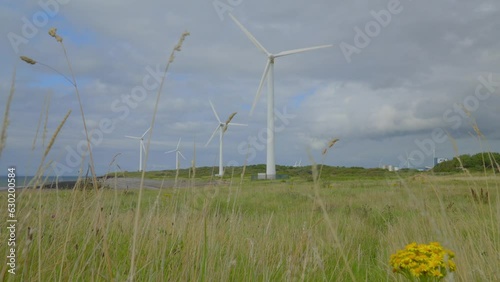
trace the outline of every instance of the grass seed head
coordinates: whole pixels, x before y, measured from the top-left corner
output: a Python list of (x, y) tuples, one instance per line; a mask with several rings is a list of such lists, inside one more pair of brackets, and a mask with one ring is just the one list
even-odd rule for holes
[(181, 51), (181, 48), (184, 41), (186, 37), (190, 35), (191, 34), (187, 31), (186, 31), (181, 35), (181, 39), (180, 37), (178, 44), (177, 44), (174, 49), (177, 51)]
[(191, 34), (187, 31), (186, 31), (184, 32), (183, 32), (178, 42), (174, 48), (174, 49), (171, 54), (169, 59), (169, 63), (171, 63), (174, 61), (175, 55), (174, 57), (174, 52), (176, 51), (180, 52), (181, 50), (182, 45), (186, 37), (190, 35)]
[(26, 56), (20, 56), (21, 60), (25, 61), (26, 63), (31, 64), (33, 65), (37, 63), (36, 61)]
[(330, 140), (326, 148), (323, 149), (322, 154), (323, 155), (325, 155), (331, 147), (334, 147), (332, 146), (340, 140), (337, 138), (333, 138), (335, 139)]
[(237, 113), (238, 112), (233, 112), (228, 118), (225, 123), (227, 125), (228, 125)]
[(335, 138), (331, 140), (328, 144), (328, 148), (331, 148), (335, 143), (339, 141), (339, 139), (337, 138)]
[(48, 33), (50, 36), (55, 38), (57, 42), (62, 42), (63, 38), (57, 34), (57, 28), (54, 28), (54, 27), (50, 29)]
[(55, 38), (57, 32), (57, 28), (52, 27), (49, 31), (48, 33), (50, 36)]

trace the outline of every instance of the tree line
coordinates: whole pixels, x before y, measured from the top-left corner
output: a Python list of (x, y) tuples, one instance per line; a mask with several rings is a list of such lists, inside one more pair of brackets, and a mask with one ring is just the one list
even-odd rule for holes
[(496, 172), (500, 172), (500, 153), (482, 152), (474, 155), (464, 154), (447, 161), (437, 164), (433, 169), (434, 172), (454, 172), (459, 171), (464, 168), (470, 171), (479, 171), (490, 170), (490, 172), (493, 168)]

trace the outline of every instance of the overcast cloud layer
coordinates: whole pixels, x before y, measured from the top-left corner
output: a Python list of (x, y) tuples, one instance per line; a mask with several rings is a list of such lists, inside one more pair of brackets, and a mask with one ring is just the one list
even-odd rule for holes
[[(151, 141), (147, 170), (175, 169), (175, 155), (163, 153), (174, 148), (181, 137), (181, 149), (187, 160), (181, 160), (181, 168), (190, 166), (195, 142), (197, 166), (218, 165), (218, 139), (203, 147), (217, 124), (208, 102), (212, 100), (222, 121), (237, 110), (234, 122), (246, 123), (249, 127), (230, 127), (225, 137), (224, 164), (235, 165), (265, 163), (266, 91), (264, 91), (253, 115), (249, 113), (267, 58), (250, 41), (228, 16), (230, 10), (271, 53), (330, 43), (335, 47), (276, 59), (275, 71), (276, 125), (276, 160), (278, 164), (292, 165), (301, 159), (303, 165), (310, 163), (310, 157), (322, 162), (321, 151), (330, 138), (341, 139), (323, 161), (330, 165), (376, 167), (385, 163), (400, 167), (408, 154), (415, 168), (432, 165), (432, 148), (441, 157), (454, 157), (455, 150), (447, 134), (456, 142), (459, 153), (474, 153), (484, 150), (500, 151), (500, 133), (498, 129), (500, 100), (500, 5), (495, 1), (412, 1), (408, 0), (312, 1), (212, 1), (56, 0), (22, 1), (7, 0), (0, 3), (0, 50), (2, 65), (0, 69), (0, 104), (3, 117), (13, 71), (17, 69), (16, 90), (10, 110), (7, 144), (0, 161), (4, 176), (9, 165), (16, 165), (20, 174), (30, 175), (35, 171), (50, 137), (68, 110), (73, 110), (46, 160), (56, 164), (48, 169), (50, 174), (73, 175), (78, 173), (79, 142), (85, 140), (80, 112), (73, 87), (61, 76), (40, 65), (29, 65), (19, 60), (19, 55), (27, 55), (70, 76), (61, 46), (46, 33), (50, 27), (57, 27), (67, 49), (81, 93), (87, 124), (95, 139), (93, 153), (98, 174), (117, 169), (133, 171), (138, 169), (139, 143), (123, 136), (139, 136), (150, 126), (158, 88), (152, 87), (140, 102), (126, 102), (125, 97), (146, 83), (151, 86), (167, 62), (171, 50), (184, 30), (191, 32), (171, 66), (162, 93)], [(51, 99), (44, 141), (43, 137), (47, 96)], [(476, 121), (485, 139), (479, 141), (471, 124)], [(112, 120), (113, 126), (103, 131), (103, 123)], [(40, 116), (42, 121), (35, 141)]]

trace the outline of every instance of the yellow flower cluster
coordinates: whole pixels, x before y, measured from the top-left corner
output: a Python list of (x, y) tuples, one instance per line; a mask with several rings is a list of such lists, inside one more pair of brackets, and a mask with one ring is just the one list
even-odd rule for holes
[(390, 260), (390, 264), (393, 268), (393, 272), (402, 274), (413, 281), (412, 277), (427, 279), (425, 278), (432, 278), (440, 280), (449, 272), (455, 271), (456, 266), (452, 259), (453, 259), (455, 255), (452, 251), (441, 248), (443, 247), (437, 242), (432, 242), (428, 244), (421, 244), (413, 243), (409, 244), (402, 250), (400, 250), (396, 253), (391, 255)]

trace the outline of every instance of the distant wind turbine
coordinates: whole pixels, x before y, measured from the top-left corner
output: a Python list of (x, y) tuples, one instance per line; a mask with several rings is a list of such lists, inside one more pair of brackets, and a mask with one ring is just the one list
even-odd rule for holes
[(179, 138), (179, 140), (177, 144), (176, 149), (165, 152), (166, 154), (175, 152), (176, 154), (176, 165), (175, 167), (177, 171), (179, 168), (179, 156), (181, 156), (185, 161), (186, 159), (181, 152), (179, 148), (180, 146), (181, 138)]
[(405, 165), (406, 163), (408, 170), (410, 167), (410, 161), (414, 161), (415, 159), (409, 157), (408, 153), (406, 151), (406, 160)]
[(274, 122), (275, 115), (274, 114), (274, 62), (275, 58), (323, 48), (331, 47), (334, 45), (324, 45), (306, 48), (297, 49), (285, 51), (275, 54), (269, 53), (246, 28), (231, 14), (229, 15), (232, 19), (246, 35), (255, 46), (265, 54), (268, 58), (253, 104), (250, 113), (252, 114), (255, 107), (260, 97), (262, 88), (266, 77), (268, 78), (267, 84), (268, 88), (267, 99), (267, 144), (266, 177), (269, 179), (274, 179), (276, 175), (275, 154), (274, 150), (275, 144), (274, 135), (275, 131)]
[(127, 138), (135, 139), (140, 141), (139, 144), (140, 149), (139, 151), (140, 155), (139, 162), (139, 171), (142, 172), (143, 168), (142, 170), (143, 165), (142, 158), (142, 154), (143, 150), (144, 152), (146, 151), (144, 145), (143, 141), (144, 137), (151, 128), (151, 127), (147, 129), (141, 137), (131, 136), (124, 136)]
[(221, 122), (221, 121), (211, 101), (209, 100), (210, 105), (215, 116), (217, 120), (218, 124), (210, 138), (205, 145), (205, 148), (209, 144), (214, 137), (217, 131), (219, 131), (219, 147), (220, 145), (219, 152), (219, 172), (218, 176), (222, 177), (224, 173), (223, 164), (223, 136), (227, 130), (229, 125), (244, 126), (248, 126), (245, 124), (231, 123), (231, 121), (237, 113), (237, 112), (232, 113), (225, 122)]

